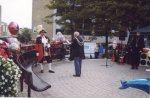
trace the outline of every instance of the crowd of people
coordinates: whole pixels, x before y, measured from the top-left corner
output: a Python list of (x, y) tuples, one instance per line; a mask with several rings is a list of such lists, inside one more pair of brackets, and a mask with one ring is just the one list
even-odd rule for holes
[[(117, 39), (114, 39), (112, 43), (112, 45), (113, 46), (109, 47), (109, 50), (112, 52), (109, 52), (110, 57), (113, 59), (114, 59), (115, 62), (122, 63), (126, 63), (131, 65), (131, 69), (138, 69), (140, 62), (140, 56), (143, 51), (144, 46), (145, 48), (144, 38), (142, 34), (141, 36), (139, 32), (137, 32), (137, 33), (133, 35), (131, 39), (127, 45), (123, 44), (120, 43), (120, 44), (117, 43)], [(95, 48), (95, 59), (99, 58), (103, 58), (103, 57), (105, 50), (105, 49), (102, 44), (97, 44), (97, 46)]]
[[(113, 44), (111, 48), (113, 56), (114, 56), (114, 61), (120, 62), (119, 61), (120, 57), (123, 56), (124, 58), (124, 63), (132, 64), (131, 65), (131, 69), (138, 69), (138, 68), (140, 61), (140, 54), (145, 46), (144, 45), (144, 40), (143, 36), (140, 36), (140, 33), (137, 33), (133, 38), (127, 45), (117, 44), (117, 40), (115, 39), (112, 44)], [(84, 42), (82, 38), (81, 36), (80, 38), (80, 33), (76, 31), (75, 33), (74, 31), (74, 37), (71, 43), (65, 39), (65, 38), (61, 32), (58, 32), (56, 38), (52, 38), (52, 40), (51, 42), (59, 42), (64, 43), (62, 42), (67, 42), (70, 47), (70, 59), (73, 60), (74, 60), (75, 72), (74, 77), (80, 77), (81, 75), (81, 73), (82, 59), (85, 58), (84, 49)], [(44, 71), (43, 65), (43, 61), (46, 59), (50, 74), (51, 73), (55, 73), (52, 69), (51, 65), (52, 63), (52, 58), (48, 50), (47, 49), (52, 46), (49, 45), (50, 41), (48, 37), (45, 34), (47, 33), (45, 29), (40, 25), (39, 24), (39, 28), (37, 25), (37, 31), (39, 34), (36, 39), (36, 43), (38, 44), (42, 44), (43, 46), (43, 57), (39, 62), (41, 69), (41, 73), (45, 72)], [(103, 58), (103, 56), (105, 53), (105, 49), (103, 45), (104, 44), (98, 43), (100, 44), (96, 44), (96, 46), (94, 50), (95, 52), (95, 59), (99, 58)], [(123, 53), (124, 51), (124, 55)]]
[[(127, 45), (120, 46), (120, 50), (119, 48), (120, 51), (117, 51), (120, 53), (117, 53), (123, 55), (123, 63), (126, 63), (131, 65), (131, 69), (138, 69), (140, 62), (141, 53), (143, 52), (143, 48), (145, 47), (144, 38), (144, 37), (142, 34), (141, 36), (139, 32), (138, 32), (134, 35), (133, 35), (131, 39)], [(118, 57), (116, 60), (119, 59)]]

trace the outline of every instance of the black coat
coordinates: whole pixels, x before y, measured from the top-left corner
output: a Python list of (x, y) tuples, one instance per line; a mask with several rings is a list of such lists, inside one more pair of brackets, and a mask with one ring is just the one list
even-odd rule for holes
[(75, 38), (74, 38), (71, 45), (70, 46), (70, 56), (73, 60), (74, 57), (78, 57), (85, 58), (84, 51), (84, 43), (81, 37), (79, 36)]
[[(40, 36), (36, 38), (36, 44), (42, 44), (42, 37)], [(45, 38), (48, 39), (48, 43), (51, 41), (49, 39), (46, 35)]]
[(131, 45), (132, 52), (136, 52), (143, 51), (142, 49), (145, 47), (144, 42), (144, 38), (142, 36), (138, 38), (136, 37), (132, 40)]
[[(36, 38), (36, 44), (42, 44), (43, 48), (43, 53), (48, 52), (50, 50), (48, 48), (44, 47), (44, 44), (42, 42), (42, 37), (40, 36)], [(45, 37), (48, 41), (49, 44), (50, 40), (46, 35)]]
[(144, 38), (143, 37), (139, 37), (139, 38), (136, 37), (132, 40), (131, 45), (131, 64), (134, 65), (138, 65), (140, 62), (140, 52), (143, 51), (144, 46), (145, 48), (144, 42)]

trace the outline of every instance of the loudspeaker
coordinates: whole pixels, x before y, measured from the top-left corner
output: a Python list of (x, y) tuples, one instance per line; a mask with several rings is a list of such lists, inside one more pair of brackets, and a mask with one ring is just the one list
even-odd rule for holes
[(150, 66), (150, 61), (147, 61), (147, 65)]
[(148, 56), (144, 53), (141, 54), (141, 59), (146, 59), (147, 57)]
[(150, 56), (149, 57), (148, 55), (147, 60), (148, 58), (147, 65), (150, 66)]
[(148, 61), (147, 63), (148, 57), (146, 53), (141, 53), (140, 58), (140, 65), (145, 65), (146, 67), (149, 63), (150, 64)]
[(141, 60), (140, 63), (142, 65), (146, 65), (146, 60)]

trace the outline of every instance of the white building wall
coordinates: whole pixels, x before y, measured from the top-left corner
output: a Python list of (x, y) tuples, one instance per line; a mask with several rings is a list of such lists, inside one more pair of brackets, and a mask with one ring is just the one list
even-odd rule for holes
[(7, 36), (9, 32), (8, 33), (8, 28), (6, 23), (2, 22), (0, 22), (0, 36)]

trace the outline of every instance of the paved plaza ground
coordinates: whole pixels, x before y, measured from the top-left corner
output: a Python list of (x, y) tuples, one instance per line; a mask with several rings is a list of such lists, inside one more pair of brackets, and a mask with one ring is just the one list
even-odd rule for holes
[[(150, 77), (150, 72), (145, 71), (146, 67), (140, 66), (138, 70), (132, 70), (130, 69), (130, 65), (113, 63), (110, 61), (108, 61), (108, 65), (112, 65), (106, 68), (106, 66), (105, 59), (85, 59), (87, 60), (83, 60), (82, 69), (82, 73), (81, 77), (73, 77), (74, 72), (74, 68), (73, 61), (63, 60), (61, 61), (57, 60), (53, 62), (52, 67), (55, 72), (56, 73), (49, 73), (48, 70), (48, 66), (44, 66), (44, 73), (40, 73), (40, 67), (38, 66), (34, 68), (35, 73), (41, 78), (53, 86), (49, 89), (45, 91), (41, 92), (31, 91), (31, 96), (33, 97), (58, 98), (150, 98), (150, 95), (149, 95), (145, 92), (141, 90), (133, 88), (129, 88), (122, 90), (119, 89), (120, 85), (120, 80), (129, 80), (133, 79), (146, 78)], [(24, 90), (23, 92), (19, 92), (19, 96), (22, 97), (27, 97), (27, 85), (24, 85)]]

